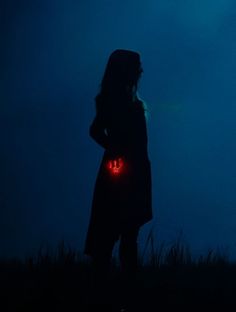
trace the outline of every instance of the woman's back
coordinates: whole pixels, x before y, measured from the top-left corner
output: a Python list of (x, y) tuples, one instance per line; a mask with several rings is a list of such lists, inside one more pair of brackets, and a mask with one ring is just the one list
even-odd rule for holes
[(119, 100), (116, 99), (106, 105), (97, 103), (97, 108), (103, 116), (103, 121), (106, 132), (111, 146), (114, 146), (117, 153), (123, 155), (127, 157), (138, 158), (147, 158), (147, 134), (145, 113), (144, 106), (142, 101), (137, 99), (134, 101), (121, 99)]

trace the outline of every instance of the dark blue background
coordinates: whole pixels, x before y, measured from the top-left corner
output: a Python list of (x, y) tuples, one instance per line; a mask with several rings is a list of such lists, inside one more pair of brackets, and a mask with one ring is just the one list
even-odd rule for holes
[(236, 141), (236, 104), (236, 2), (232, 0), (122, 0), (118, 1), (100, 0), (56, 0), (6, 0), (1, 2), (1, 76), (0, 141), (1, 145), (0, 164), (1, 201), (0, 220), (0, 256), (25, 256), (37, 252), (41, 243), (55, 247), (62, 238), (75, 249), (82, 250), (88, 224), (94, 182), (103, 150), (88, 137), (88, 129), (95, 112), (94, 102), (109, 54), (116, 48), (132, 49), (141, 53), (144, 72), (140, 85), (140, 95), (147, 103), (149, 110), (148, 126), (150, 159), (152, 163), (154, 220), (143, 227), (139, 240), (142, 252), (149, 230), (154, 226), (156, 244), (164, 241), (170, 245), (183, 231), (182, 239), (189, 244), (195, 254), (213, 248), (222, 248), (235, 257), (236, 243)]

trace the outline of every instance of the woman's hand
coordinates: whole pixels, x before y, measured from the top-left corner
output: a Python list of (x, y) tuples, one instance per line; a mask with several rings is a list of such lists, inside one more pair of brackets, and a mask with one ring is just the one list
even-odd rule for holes
[(107, 166), (107, 167), (109, 171), (112, 175), (120, 175), (122, 172), (124, 168), (124, 161), (121, 157), (117, 157), (119, 158), (112, 159), (108, 161)]

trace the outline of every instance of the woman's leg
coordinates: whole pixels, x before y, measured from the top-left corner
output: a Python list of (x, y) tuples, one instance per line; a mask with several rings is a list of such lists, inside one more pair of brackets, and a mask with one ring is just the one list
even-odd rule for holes
[(133, 307), (137, 299), (137, 292), (136, 288), (137, 288), (136, 278), (138, 262), (138, 253), (137, 240), (139, 229), (139, 227), (130, 227), (122, 231), (120, 238), (119, 254), (121, 267), (121, 286), (120, 290), (121, 298), (124, 307)]
[(93, 298), (91, 303), (96, 304), (107, 304), (110, 299), (108, 294), (109, 292), (109, 277), (111, 261), (113, 249), (115, 243), (117, 239), (117, 235), (114, 231), (109, 233), (106, 233), (103, 237), (102, 241), (98, 242), (93, 254), (92, 259), (92, 277), (91, 282), (92, 294), (93, 292), (92, 298)]
[(137, 240), (139, 231), (139, 227), (135, 227), (133, 226), (122, 231), (120, 239), (119, 253), (121, 268), (124, 274), (127, 275), (135, 275), (137, 270), (138, 260), (138, 251)]

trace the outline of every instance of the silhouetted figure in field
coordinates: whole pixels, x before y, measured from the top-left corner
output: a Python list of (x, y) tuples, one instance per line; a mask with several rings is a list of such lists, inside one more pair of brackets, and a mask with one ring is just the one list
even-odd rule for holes
[(105, 150), (95, 185), (91, 214), (85, 246), (85, 254), (91, 256), (97, 270), (104, 273), (108, 271), (114, 245), (119, 239), (119, 255), (122, 272), (129, 276), (134, 276), (137, 269), (137, 237), (141, 226), (152, 219), (151, 194), (151, 171), (147, 148), (147, 133), (144, 103), (138, 98), (137, 91), (138, 82), (142, 72), (140, 57), (138, 53), (127, 50), (115, 50), (110, 56), (105, 71), (100, 92), (96, 97), (96, 115), (90, 127), (90, 135)]

